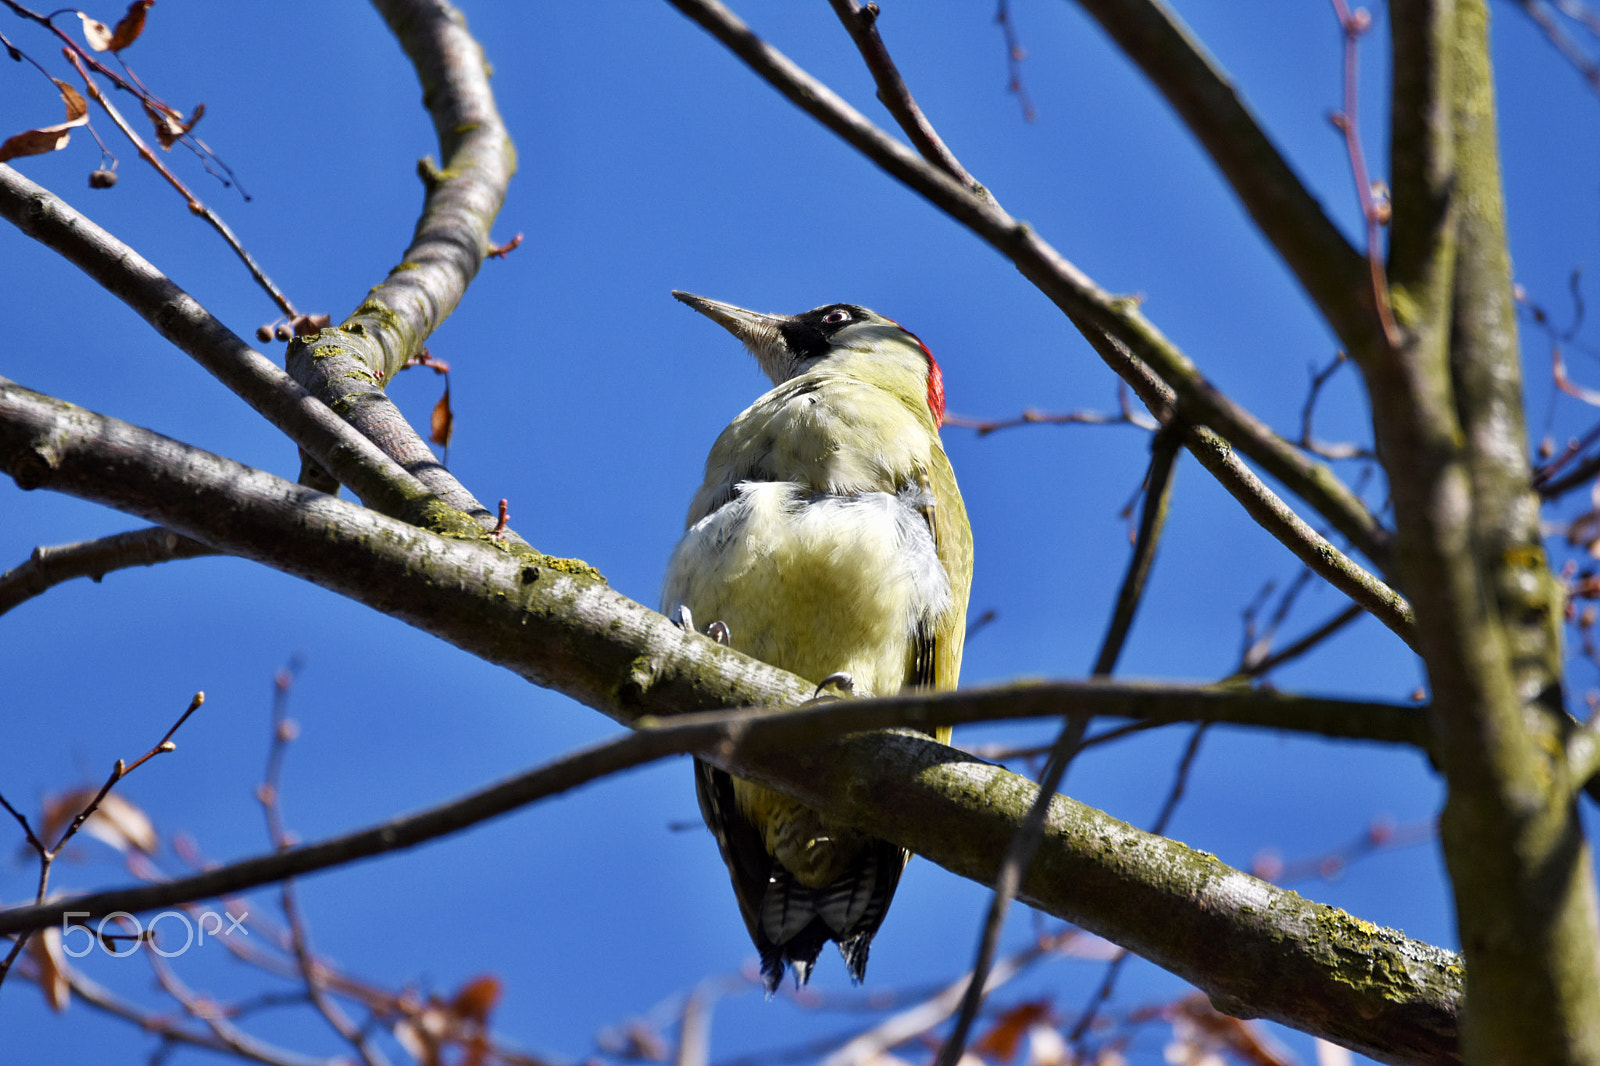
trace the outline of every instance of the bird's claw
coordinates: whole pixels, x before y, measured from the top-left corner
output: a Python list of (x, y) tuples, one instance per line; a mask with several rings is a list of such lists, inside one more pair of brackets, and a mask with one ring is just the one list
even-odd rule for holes
[[(812, 700), (833, 699), (854, 695), (854, 683), (853, 676), (848, 672), (840, 671), (830, 674), (818, 683)], [(835, 689), (837, 692), (824, 692), (828, 689)]]
[[(674, 611), (670, 619), (674, 625), (684, 632), (689, 633), (701, 632), (696, 628), (691, 609), (681, 603)], [(719, 620), (711, 622), (703, 633), (715, 642), (724, 646), (731, 646), (731, 628), (724, 622)]]

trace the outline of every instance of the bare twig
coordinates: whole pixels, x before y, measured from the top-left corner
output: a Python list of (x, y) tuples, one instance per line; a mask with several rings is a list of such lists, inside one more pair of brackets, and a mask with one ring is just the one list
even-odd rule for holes
[(1093, 411), (1082, 411), (1063, 414), (1052, 414), (1028, 408), (1015, 418), (987, 420), (949, 414), (945, 418), (943, 425), (973, 429), (981, 437), (1002, 430), (1029, 425), (1108, 425), (1129, 424), (1151, 432), (1157, 428), (1156, 421), (1145, 414), (1126, 409), (1116, 415)]
[(1387, 198), (1369, 178), (1359, 134), (1358, 96), (1359, 76), (1359, 40), (1371, 26), (1371, 16), (1363, 9), (1351, 10), (1345, 0), (1332, 0), (1344, 38), (1342, 110), (1331, 115), (1332, 123), (1344, 136), (1358, 195), (1358, 201), (1366, 226), (1366, 255), (1374, 305), (1389, 347), (1398, 347), (1403, 339), (1394, 318), (1389, 295), (1380, 233), (1387, 220), (1389, 207)]
[[(280, 900), (287, 924), (290, 950), (310, 1002), (340, 1037), (352, 1046), (366, 1066), (388, 1066), (388, 1060), (367, 1038), (329, 995), (325, 980), (326, 966), (312, 954), (307, 927), (299, 907), (293, 878), (285, 878), (280, 885)], [(257, 796), (265, 814), (270, 841), (276, 850), (283, 851), (295, 842), (284, 825), (281, 804), (281, 774), (288, 747), (298, 733), (298, 726), (286, 713), (296, 665), (292, 664), (275, 675), (271, 722), (271, 737), (266, 768)]]
[(1351, 604), (1301, 638), (1275, 653), (1261, 656), (1254, 662), (1243, 666), (1240, 672), (1244, 676), (1261, 677), (1280, 666), (1308, 652), (1365, 614), (1359, 605)]
[(79, 52), (66, 49), (65, 54), (80, 75), (90, 96), (96, 101), (135, 147), (140, 157), (155, 169), (185, 199), (189, 212), (207, 221), (244, 264), (259, 287), (265, 291), (285, 316), (295, 318), (301, 315), (284, 292), (275, 285), (227, 224), (210, 208), (203, 203), (161, 161), (107, 97), (87, 70)]
[[(1547, 0), (1516, 0), (1517, 4), (1544, 33), (1549, 42), (1563, 55), (1592, 89), (1600, 90), (1600, 63), (1587, 53), (1574, 35), (1558, 21)], [(1576, 0), (1566, 0), (1557, 4), (1562, 12), (1582, 25), (1593, 35), (1600, 36), (1600, 20), (1594, 11)]]
[(1052, 798), (1057, 794), (1067, 769), (1078, 750), (1090, 720), (1087, 714), (1068, 714), (1051, 749), (1037, 793), (1020, 825), (1009, 841), (993, 883), (993, 892), (981, 926), (974, 967), (966, 979), (957, 1019), (935, 1059), (935, 1066), (956, 1066), (961, 1062), (987, 993), (998, 981), (1000, 974), (995, 965), (1000, 934), (1009, 905), (1016, 896), (1039, 847)]
[[(987, 991), (989, 969), (995, 959), (1006, 913), (1026, 874), (1040, 841), (1050, 800), (1059, 790), (1068, 766), (1082, 746), (1091, 717), (1084, 714), (1068, 714), (1050, 751), (1036, 800), (1006, 852), (982, 926), (978, 950), (955, 1025), (938, 1054), (938, 1066), (954, 1066), (961, 1061)], [(1164, 525), (1181, 431), (1169, 425), (1152, 438), (1151, 457), (1139, 530), (1122, 586), (1094, 668), (1095, 677), (1108, 677), (1114, 669), (1139, 604)]]
[(1025, 121), (1033, 122), (1036, 114), (1021, 75), (1021, 65), (1025, 57), (1025, 51), (1016, 32), (1011, 13), (1009, 0), (998, 0), (995, 21), (1001, 28), (1006, 54), (1008, 76), (1007, 81), (1007, 90), (1016, 95), (1021, 106)]
[[(898, 1013), (848, 1041), (823, 1060), (821, 1066), (852, 1066), (878, 1061), (887, 1050), (930, 1030), (964, 1003), (967, 993), (977, 975), (970, 972), (927, 1000)], [(997, 988), (1011, 980), (1048, 949), (1042, 945), (1036, 945), (1014, 956), (1001, 960), (989, 968), (983, 992)]]
[(0, 213), (24, 233), (59, 253), (141, 316), (163, 336), (193, 358), (331, 472), (368, 505), (392, 515), (403, 513), (412, 502), (428, 495), (424, 486), (271, 361), (248, 345), (139, 254), (56, 196), (4, 164), (0, 164)]
[(878, 5), (870, 1), (864, 8), (854, 0), (830, 0), (835, 11), (860, 52), (877, 86), (877, 98), (888, 110), (922, 156), (979, 195), (987, 195), (982, 187), (965, 169), (934, 129), (917, 104), (877, 31)]
[[(204, 693), (196, 693), (186, 709), (156, 745), (130, 764), (118, 758), (106, 781), (92, 799), (80, 810), (53, 845), (46, 845), (35, 833), (26, 818), (0, 795), (0, 803), (23, 828), (28, 845), (37, 853), (40, 865), (34, 905), (42, 905), (46, 899), (52, 865), (67, 844), (97, 810), (115, 785), (127, 775), (158, 754), (173, 751), (176, 746), (171, 739), (177, 731), (204, 702)], [(0, 964), (0, 984), (4, 980), (14, 962), (25, 946), (31, 934), (32, 929), (20, 929), (9, 953)]]
[(163, 527), (155, 526), (84, 542), (35, 548), (27, 561), (0, 575), (0, 615), (56, 585), (74, 578), (87, 577), (98, 583), (109, 571), (216, 554), (216, 550)]
[(1151, 440), (1151, 460), (1145, 483), (1144, 505), (1131, 559), (1119, 592), (1115, 608), (1092, 672), (1095, 677), (1108, 677), (1113, 673), (1144, 590), (1164, 524), (1169, 503), (1180, 433), (1170, 428), (1157, 433)]
[(1316, 440), (1312, 430), (1313, 415), (1316, 403), (1322, 390), (1337, 370), (1348, 362), (1346, 354), (1340, 350), (1326, 368), (1319, 370), (1312, 368), (1310, 386), (1301, 416), (1301, 434), (1297, 443), (1303, 448), (1326, 459), (1335, 460), (1373, 457), (1371, 450), (1352, 444), (1335, 444)]
[(1355, 862), (1381, 852), (1418, 845), (1436, 839), (1438, 834), (1437, 824), (1433, 819), (1397, 826), (1391, 821), (1380, 819), (1374, 821), (1353, 842), (1320, 855), (1286, 861), (1269, 852), (1257, 856), (1251, 865), (1252, 873), (1275, 883), (1284, 884), (1311, 879), (1334, 879)]
[[(1154, 834), (1164, 834), (1185, 792), (1190, 774), (1208, 725), (1203, 722), (1193, 730), (1180, 761), (1162, 808), (1149, 830)], [(1122, 968), (1130, 954), (1123, 949), (1108, 965), (1102, 980), (1068, 1036), (1069, 1042), (1080, 1049), (1101, 1008), (1111, 997)]]

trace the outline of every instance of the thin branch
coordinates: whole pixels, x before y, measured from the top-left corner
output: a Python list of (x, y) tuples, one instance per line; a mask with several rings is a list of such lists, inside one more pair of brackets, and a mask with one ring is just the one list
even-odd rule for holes
[[(1592, 89), (1600, 90), (1600, 63), (1584, 51), (1578, 41), (1554, 16), (1546, 0), (1516, 0), (1517, 4), (1540, 29), (1554, 48), (1562, 54)], [(1585, 23), (1592, 34), (1600, 35), (1600, 29), (1596, 29), (1595, 12), (1577, 3), (1563, 6), (1573, 8), (1582, 16), (1579, 21)], [(1565, 10), (1569, 17), (1576, 17), (1571, 10)]]
[(1262, 677), (1278, 667), (1307, 653), (1365, 614), (1359, 605), (1351, 604), (1305, 635), (1276, 653), (1263, 656), (1253, 663), (1244, 664), (1236, 676)]
[(1395, 321), (1388, 291), (1381, 237), (1389, 208), (1387, 198), (1379, 196), (1373, 183), (1369, 178), (1359, 133), (1358, 87), (1359, 83), (1359, 41), (1371, 25), (1370, 15), (1363, 9), (1351, 10), (1345, 0), (1332, 0), (1344, 38), (1342, 110), (1332, 116), (1333, 124), (1344, 137), (1361, 211), (1366, 227), (1366, 256), (1373, 300), (1388, 347), (1395, 348), (1401, 343), (1402, 337)]
[(1016, 96), (1021, 107), (1024, 120), (1028, 122), (1034, 121), (1036, 114), (1022, 77), (1021, 66), (1025, 53), (1015, 29), (1008, 0), (998, 0), (995, 21), (1001, 28), (1007, 63), (1007, 90)]
[[(1011, 217), (990, 197), (976, 197), (966, 187), (885, 134), (828, 88), (760, 39), (716, 0), (670, 0), (680, 11), (704, 27), (784, 95), (888, 172), (1006, 255), (1029, 280), (1062, 309), (1114, 370), (1138, 390), (1141, 385), (1100, 341), (1123, 345), (1132, 357), (1173, 389), (1183, 421), (1211, 426), (1318, 510), (1381, 570), (1387, 560), (1389, 534), (1338, 478), (1213, 387), (1190, 361), (1138, 311), (1137, 302), (1105, 292), (1025, 224)], [(1324, 270), (1334, 254), (1317, 259), (1317, 270)], [(1354, 252), (1332, 231), (1347, 256)], [(1349, 289), (1338, 289), (1338, 300), (1349, 299)]]
[(1149, 723), (1212, 722), (1311, 732), (1325, 736), (1426, 746), (1426, 708), (1303, 697), (1231, 688), (1068, 682), (1011, 686), (795, 706), (677, 714), (637, 720), (639, 731), (589, 748), (423, 812), (312, 845), (301, 845), (172, 881), (0, 911), (0, 935), (52, 924), (67, 910), (86, 911), (92, 916), (122, 909), (133, 912), (222, 895), (414, 845), (474, 825), (527, 804), (656, 759), (692, 751), (721, 763), (730, 761), (729, 752), (814, 742), (839, 734), (904, 726), (921, 730), (962, 723), (1080, 715), (1085, 717), (1136, 718)]
[[(975, 973), (969, 973), (926, 1000), (897, 1013), (870, 1029), (848, 1040), (822, 1060), (820, 1066), (858, 1066), (882, 1061), (888, 1050), (929, 1031), (955, 1011), (975, 978)], [(985, 994), (1009, 982), (1046, 950), (1037, 944), (1011, 958), (1001, 960), (990, 969), (984, 983)]]
[(244, 264), (259, 287), (263, 289), (284, 315), (292, 318), (299, 317), (300, 313), (285, 294), (266, 274), (264, 270), (220, 216), (196, 197), (161, 161), (103, 92), (88, 70), (77, 52), (68, 50), (65, 54), (82, 79), (90, 96), (96, 101), (134, 146), (138, 154), (184, 197), (189, 211), (211, 225)]
[(877, 96), (922, 156), (978, 195), (986, 195), (984, 189), (965, 169), (934, 129), (915, 101), (877, 31), (877, 22), (880, 12), (876, 3), (869, 2), (864, 8), (854, 0), (830, 0), (834, 10), (860, 52), (877, 86)]
[(1114, 415), (1096, 411), (1080, 411), (1061, 414), (1052, 414), (1028, 408), (1015, 418), (1005, 419), (979, 419), (953, 414), (946, 414), (943, 426), (973, 429), (981, 438), (997, 431), (1031, 425), (1132, 425), (1150, 432), (1158, 428), (1157, 423), (1146, 414), (1128, 409)]
[[(309, 1001), (339, 1036), (354, 1049), (366, 1066), (388, 1066), (388, 1060), (367, 1038), (328, 994), (323, 963), (311, 951), (308, 930), (298, 903), (293, 879), (285, 877), (280, 886), (280, 901), (288, 927), (289, 947)], [(293, 841), (283, 822), (281, 803), (281, 775), (287, 748), (298, 731), (287, 715), (288, 697), (293, 675), (292, 667), (279, 672), (275, 678), (268, 761), (257, 796), (264, 810), (271, 844), (280, 851), (292, 846)]]
[(1417, 638), (1415, 614), (1405, 598), (1348, 557), (1302, 519), (1245, 466), (1221, 436), (1207, 429), (1194, 427), (1187, 431), (1197, 439), (1198, 447), (1192, 445), (1190, 451), (1244, 507), (1247, 512), (1312, 570), (1371, 614), (1415, 650)]
[(1327, 367), (1320, 370), (1312, 369), (1310, 386), (1301, 414), (1301, 435), (1297, 442), (1300, 447), (1325, 459), (1338, 460), (1374, 457), (1371, 450), (1351, 444), (1333, 444), (1315, 440), (1312, 427), (1315, 407), (1322, 390), (1334, 374), (1348, 361), (1345, 352), (1339, 351)]
[(0, 615), (59, 584), (75, 578), (87, 577), (98, 583), (107, 573), (120, 569), (217, 554), (215, 549), (160, 526), (156, 526), (113, 535), (95, 540), (62, 545), (36, 547), (27, 561), (0, 575)]
[(1079, 750), (1091, 718), (1083, 714), (1068, 714), (1053, 744), (1037, 792), (1005, 850), (993, 882), (993, 891), (980, 930), (975, 962), (966, 979), (957, 1019), (935, 1058), (935, 1066), (957, 1066), (964, 1059), (970, 1035), (989, 991), (998, 983), (994, 968), (1001, 933), (1009, 905), (1016, 897), (1040, 847), (1052, 798), (1058, 793), (1068, 767)]
[(64, 971), (73, 994), (97, 1009), (132, 1023), (143, 1031), (157, 1035), (166, 1043), (182, 1044), (240, 1057), (267, 1066), (338, 1066), (338, 1060), (307, 1057), (251, 1039), (246, 1042), (231, 1042), (212, 1029), (211, 1033), (195, 1032), (166, 1015), (148, 1011), (122, 998), (78, 971), (69, 968)]
[[(33, 831), (26, 818), (0, 795), (0, 803), (23, 827), (28, 844), (38, 856), (39, 866), (35, 905), (43, 904), (47, 895), (52, 866), (68, 843), (97, 810), (110, 792), (124, 777), (157, 755), (175, 750), (171, 737), (204, 702), (204, 693), (196, 693), (186, 709), (158, 742), (130, 765), (119, 757), (107, 779), (94, 797), (81, 808), (53, 845), (46, 845)], [(10, 951), (0, 963), (0, 984), (4, 981), (12, 966), (26, 945), (33, 930), (20, 930)]]
[(1113, 673), (1143, 594), (1164, 525), (1169, 504), (1180, 434), (1172, 428), (1157, 433), (1151, 440), (1151, 455), (1139, 528), (1128, 567), (1092, 673), (1095, 677), (1108, 677)]
[[(1153, 834), (1164, 835), (1184, 793), (1203, 738), (1208, 726), (1203, 722), (1193, 730), (1180, 761), (1162, 808), (1150, 829)], [(1099, 985), (1068, 1036), (1068, 1041), (1075, 1047), (1079, 1047), (1091, 1028), (1100, 1009), (1110, 998), (1129, 953), (1124, 949), (1111, 960)]]

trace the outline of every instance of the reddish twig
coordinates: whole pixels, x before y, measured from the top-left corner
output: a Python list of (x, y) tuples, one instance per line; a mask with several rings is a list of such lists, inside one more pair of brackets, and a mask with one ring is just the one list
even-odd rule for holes
[(1358, 103), (1359, 66), (1359, 39), (1370, 27), (1372, 18), (1364, 8), (1351, 9), (1345, 0), (1332, 0), (1344, 35), (1343, 98), (1342, 110), (1331, 115), (1332, 123), (1344, 136), (1358, 195), (1358, 200), (1366, 226), (1366, 252), (1376, 308), (1385, 337), (1391, 347), (1398, 347), (1403, 339), (1393, 316), (1381, 248), (1381, 228), (1388, 223), (1389, 207), (1386, 193), (1380, 193), (1381, 186), (1370, 181), (1359, 136)]
[(1025, 57), (1025, 52), (1016, 33), (1010, 15), (1009, 0), (998, 0), (995, 21), (1001, 28), (1006, 50), (1008, 77), (1008, 91), (1016, 95), (1022, 108), (1025, 121), (1031, 122), (1035, 120), (1036, 114), (1021, 76), (1021, 64)]
[[(275, 285), (220, 216), (204, 204), (165, 166), (106, 96), (87, 70), (82, 52), (73, 48), (62, 50), (84, 81), (88, 93), (102, 108), (134, 146), (140, 157), (148, 163), (185, 199), (188, 209), (213, 227), (244, 264), (254, 279), (286, 316), (294, 319), (302, 317), (286, 295)], [(96, 63), (97, 70), (105, 69)]]

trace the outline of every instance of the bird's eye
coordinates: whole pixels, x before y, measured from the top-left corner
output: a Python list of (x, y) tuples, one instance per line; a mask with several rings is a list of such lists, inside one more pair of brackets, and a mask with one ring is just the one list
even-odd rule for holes
[(823, 319), (824, 324), (836, 325), (851, 321), (851, 316), (849, 312), (842, 308), (837, 308), (827, 314)]

